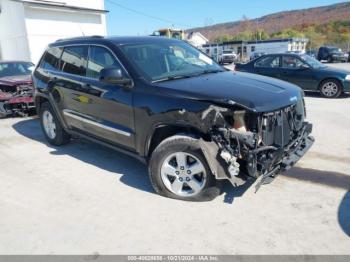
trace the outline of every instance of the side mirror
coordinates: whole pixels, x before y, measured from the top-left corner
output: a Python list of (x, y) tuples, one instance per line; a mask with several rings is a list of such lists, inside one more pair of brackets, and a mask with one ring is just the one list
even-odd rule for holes
[(300, 67), (301, 70), (305, 70), (310, 69), (310, 66), (306, 65), (307, 64), (302, 64)]
[(120, 85), (129, 86), (133, 85), (132, 84), (132, 80), (129, 78), (124, 76), (122, 70), (119, 68), (109, 67), (111, 68), (105, 68), (100, 71), (100, 75), (99, 80), (104, 83)]

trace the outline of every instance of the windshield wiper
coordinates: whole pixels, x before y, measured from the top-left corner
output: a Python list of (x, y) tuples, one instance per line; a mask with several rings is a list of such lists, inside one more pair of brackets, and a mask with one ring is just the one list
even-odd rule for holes
[(208, 74), (215, 73), (224, 72), (224, 70), (220, 69), (214, 69), (212, 70), (205, 70), (204, 69), (203, 74)]
[(199, 76), (201, 75), (215, 73), (223, 72), (225, 71), (218, 69), (214, 69), (216, 70), (205, 70), (194, 74), (186, 75), (170, 76), (160, 79), (152, 81), (152, 83), (154, 83), (168, 81), (180, 79), (189, 78)]
[(179, 75), (177, 76), (170, 76), (156, 80), (152, 81), (152, 83), (154, 83), (168, 81), (180, 79), (189, 78), (193, 76), (191, 75)]
[(224, 70), (218, 69), (211, 69), (213, 70), (206, 69), (208, 70), (204, 70), (198, 73), (191, 75), (194, 76), (198, 76), (202, 75), (211, 74), (222, 72), (224, 72)]

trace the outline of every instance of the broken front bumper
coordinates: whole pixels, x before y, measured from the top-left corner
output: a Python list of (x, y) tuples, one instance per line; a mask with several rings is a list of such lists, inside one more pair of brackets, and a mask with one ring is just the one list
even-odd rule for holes
[(11, 115), (15, 115), (26, 116), (31, 109), (32, 111), (35, 107), (33, 98), (32, 94), (18, 95), (14, 95), (10, 93), (8, 93), (0, 92), (0, 118), (5, 117)]
[(304, 123), (302, 131), (300, 136), (293, 141), (283, 150), (283, 155), (280, 160), (270, 167), (269, 171), (263, 174), (262, 175), (260, 180), (256, 186), (256, 192), (260, 187), (262, 185), (271, 183), (276, 176), (284, 171), (288, 170), (292, 167), (303, 157), (313, 144), (315, 140), (310, 134), (312, 131), (312, 124), (308, 123)]
[[(305, 122), (304, 121), (297, 137), (287, 145), (279, 148), (272, 146), (262, 147), (250, 150), (244, 154), (241, 159), (246, 163), (246, 172), (243, 172), (238, 163), (240, 161), (237, 156), (227, 153), (231, 151), (224, 144), (217, 141), (207, 141), (201, 140), (201, 146), (203, 153), (207, 160), (213, 174), (219, 180), (227, 179), (235, 186), (239, 186), (245, 183), (248, 177), (257, 177), (261, 178), (256, 187), (257, 191), (261, 185), (270, 183), (277, 175), (284, 171), (289, 169), (297, 163), (310, 148), (314, 142), (314, 138), (310, 134), (312, 131), (312, 124)], [(249, 136), (243, 136), (241, 137), (236, 137), (242, 144), (244, 143), (249, 144), (251, 137)], [(231, 136), (237, 136), (237, 133), (232, 133)], [(260, 170), (258, 170), (257, 166), (260, 166)]]

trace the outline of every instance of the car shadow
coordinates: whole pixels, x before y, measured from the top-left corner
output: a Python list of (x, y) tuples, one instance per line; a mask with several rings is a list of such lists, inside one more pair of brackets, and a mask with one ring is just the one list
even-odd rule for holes
[(234, 187), (233, 186), (229, 181), (223, 181), (222, 192), (224, 194), (224, 198), (223, 202), (227, 204), (231, 204), (233, 203), (235, 198), (237, 198), (242, 197), (249, 188), (255, 183), (256, 179), (252, 178), (248, 178), (243, 185), (238, 186)]
[(53, 150), (49, 154), (56, 155), (68, 155), (116, 175), (116, 176), (120, 175), (119, 180), (126, 185), (151, 193), (155, 193), (149, 181), (147, 169), (145, 165), (131, 157), (108, 148), (88, 141), (83, 139), (73, 139), (70, 144), (58, 147), (52, 145), (47, 142), (42, 132), (39, 121), (38, 119), (32, 118), (17, 123), (13, 125), (14, 130), (20, 134), (26, 137), (44, 144)]
[[(44, 144), (54, 150), (49, 153), (56, 155), (68, 155), (87, 163), (107, 171), (117, 176), (120, 175), (119, 180), (126, 185), (149, 193), (155, 193), (148, 178), (148, 172), (145, 165), (131, 157), (102, 146), (80, 139), (74, 139), (70, 144), (60, 147), (53, 146), (47, 143), (41, 130), (39, 121), (35, 118), (24, 120), (13, 125), (14, 130), (26, 137)], [(350, 175), (340, 173), (295, 167), (280, 175), (289, 178), (328, 186), (348, 190), (340, 204), (338, 210), (338, 220), (341, 227), (346, 234), (350, 236)], [(223, 182), (224, 203), (232, 204), (235, 198), (242, 197), (249, 188), (255, 183), (256, 179), (248, 179), (244, 185), (234, 187), (227, 181)]]
[[(324, 98), (319, 92), (311, 91), (303, 91), (305, 92), (305, 96), (308, 97), (320, 98)], [(346, 99), (350, 98), (350, 93), (343, 93), (337, 98), (335, 99)], [(326, 98), (324, 99), (329, 99), (327, 98)]]
[[(83, 139), (73, 139), (69, 144), (58, 147), (52, 145), (47, 142), (42, 132), (38, 118), (33, 118), (21, 121), (13, 125), (14, 130), (18, 133), (26, 137), (44, 144), (53, 150), (49, 154), (56, 155), (68, 155), (87, 163), (117, 175), (122, 175), (119, 179), (121, 182), (131, 187), (151, 193), (155, 193), (149, 180), (147, 167), (145, 165), (131, 157), (111, 149), (88, 141)], [(227, 181), (222, 182), (222, 194), (224, 194), (224, 202), (232, 204), (234, 199), (235, 198), (243, 196), (245, 193), (255, 181), (255, 179), (249, 179), (241, 186), (234, 187)]]
[(350, 174), (345, 174), (337, 172), (324, 171), (312, 169), (295, 167), (281, 175), (289, 178), (323, 185), (335, 188), (345, 189), (347, 191), (339, 205), (337, 214), (338, 218), (338, 222), (344, 233), (350, 237)]

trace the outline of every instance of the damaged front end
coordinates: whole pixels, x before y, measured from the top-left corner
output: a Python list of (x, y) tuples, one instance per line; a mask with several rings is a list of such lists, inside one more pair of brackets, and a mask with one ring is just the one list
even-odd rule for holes
[(0, 118), (11, 116), (26, 116), (31, 112), (29, 111), (34, 111), (35, 107), (33, 97), (34, 90), (32, 84), (25, 83), (27, 84), (21, 84), (14, 86), (10, 86), (0, 85)]
[(234, 186), (238, 186), (244, 183), (248, 177), (261, 178), (256, 187), (256, 191), (264, 184), (269, 184), (280, 173), (291, 168), (308, 150), (314, 142), (314, 138), (310, 134), (312, 131), (312, 124), (305, 121), (305, 110), (303, 98), (294, 104), (281, 109), (266, 113), (258, 113), (247, 110), (237, 109), (228, 110), (220, 114), (222, 121), (220, 125), (213, 126), (210, 130), (211, 141), (207, 141), (201, 140), (203, 152), (216, 179), (228, 179)]

